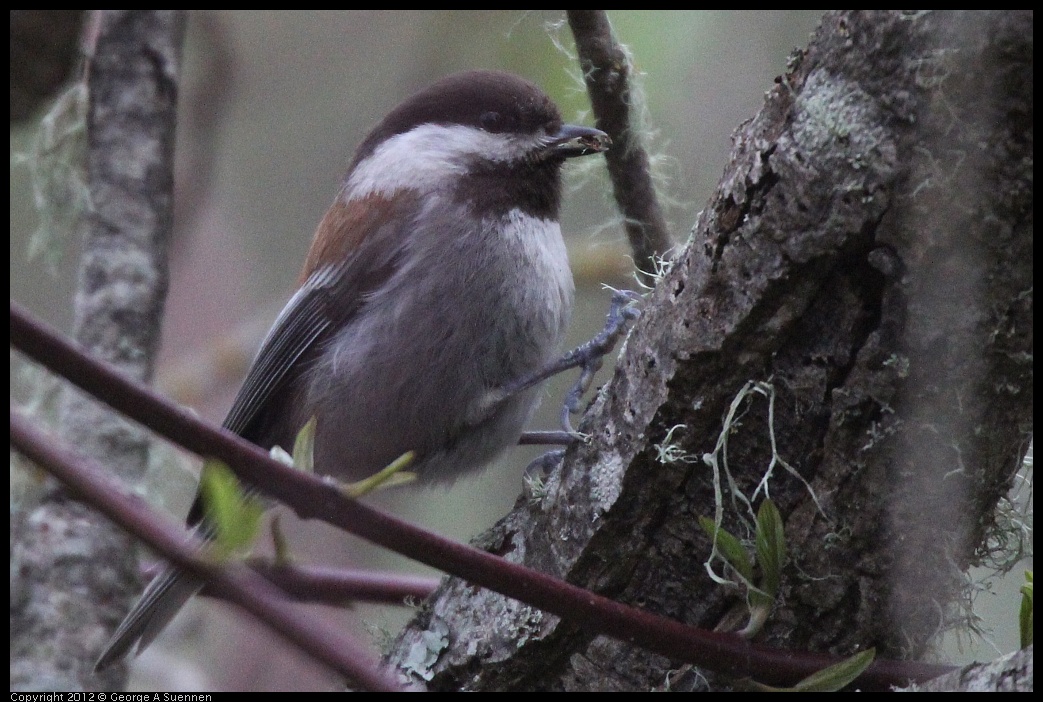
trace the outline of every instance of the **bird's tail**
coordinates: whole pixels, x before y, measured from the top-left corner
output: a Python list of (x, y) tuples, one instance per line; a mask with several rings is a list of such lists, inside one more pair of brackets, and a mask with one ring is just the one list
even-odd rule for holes
[(201, 589), (203, 582), (178, 570), (168, 566), (149, 584), (138, 601), (116, 630), (95, 666), (96, 672), (104, 669), (124, 658), (137, 643), (135, 655), (149, 646), (188, 600)]

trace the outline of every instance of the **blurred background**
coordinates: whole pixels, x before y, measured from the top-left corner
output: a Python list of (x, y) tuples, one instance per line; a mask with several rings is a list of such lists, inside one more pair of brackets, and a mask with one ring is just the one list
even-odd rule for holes
[[(386, 112), (417, 89), (450, 72), (477, 67), (513, 71), (538, 83), (557, 101), (566, 120), (593, 124), (563, 12), (378, 12), (243, 12), (195, 12), (189, 22), (178, 128), (177, 207), (162, 354), (156, 380), (162, 391), (220, 423), (257, 344), (292, 290), (316, 224), (332, 200), (357, 143)], [(638, 105), (674, 238), (681, 244), (727, 163), (732, 130), (756, 113), (775, 76), (784, 73), (789, 52), (805, 45), (820, 16), (818, 12), (713, 12), (610, 11), (617, 38), (631, 50), (643, 104)], [(337, 680), (225, 605), (197, 600), (135, 665), (134, 689), (336, 690)], [(577, 305), (569, 346), (586, 341), (601, 328), (611, 295), (603, 286), (637, 288), (601, 158), (570, 164), (562, 223), (577, 281)], [(452, 490), (411, 488), (388, 491), (367, 500), (453, 538), (467, 540), (492, 524), (519, 498), (524, 468), (542, 450), (522, 446), (480, 475), (458, 481)], [(11, 169), (11, 296), (51, 323), (69, 329), (77, 252), (74, 240), (62, 244), (63, 258), (52, 276), (39, 261), (26, 263), (27, 238), (36, 224), (26, 169)], [(303, 561), (420, 572), (424, 567), (377, 552), (353, 538), (283, 516), (296, 556)], [(147, 494), (183, 514), (192, 489), (194, 464), (160, 447)], [(360, 606), (350, 611), (326, 609), (378, 643), (409, 617), (409, 610)], [(561, 400), (575, 373), (550, 384), (534, 428), (554, 429)], [(35, 122), (11, 132), (11, 154), (27, 150)], [(611, 368), (604, 369), (595, 384), (607, 381)], [(978, 658), (994, 656), (987, 647)]]

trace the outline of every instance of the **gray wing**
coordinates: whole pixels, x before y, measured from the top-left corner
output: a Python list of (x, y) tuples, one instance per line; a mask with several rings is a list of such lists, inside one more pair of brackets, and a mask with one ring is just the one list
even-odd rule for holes
[[(277, 318), (261, 347), (225, 420), (224, 427), (253, 441), (262, 439), (251, 426), (270, 408), (269, 404), (287, 384), (295, 381), (303, 369), (300, 361), (329, 338), (333, 332), (349, 322), (364, 304), (369, 294), (383, 286), (399, 267), (410, 237), (409, 231), (419, 210), (419, 200), (407, 195), (389, 203), (382, 201), (361, 208), (366, 215), (356, 218), (340, 220), (349, 231), (341, 234), (346, 240), (358, 242), (348, 259), (333, 265), (319, 265), (308, 277)], [(372, 214), (391, 214), (382, 219)]]
[(291, 375), (297, 373), (297, 363), (314, 345), (316, 341), (328, 334), (333, 320), (328, 307), (328, 287), (335, 276), (330, 269), (311, 276), (291, 299), (276, 320), (261, 346), (223, 424), (225, 428), (242, 435), (268, 404), (274, 393), (284, 385)]
[[(273, 403), (285, 399), (282, 391), (300, 377), (302, 359), (316, 351), (364, 305), (368, 295), (386, 283), (401, 265), (409, 237), (405, 227), (411, 226), (418, 204), (414, 198), (395, 203), (396, 215), (389, 224), (356, 234), (351, 240), (360, 242), (350, 258), (340, 265), (320, 267), (312, 273), (280, 314), (263, 342), (225, 421), (223, 427), (256, 442), (266, 437), (256, 435)], [(149, 585), (115, 632), (94, 668), (100, 670), (123, 658), (137, 643), (137, 653), (149, 645), (183, 606), (203, 586), (199, 580), (168, 565)], [(198, 496), (188, 516), (188, 522), (204, 538), (208, 537)], [(368, 226), (374, 220), (362, 220), (357, 226)]]

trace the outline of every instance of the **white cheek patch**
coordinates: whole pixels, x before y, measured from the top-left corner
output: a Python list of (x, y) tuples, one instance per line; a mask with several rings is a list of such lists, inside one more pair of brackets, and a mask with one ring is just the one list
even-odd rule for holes
[(512, 260), (526, 262), (525, 268), (533, 283), (532, 287), (519, 287), (519, 291), (524, 294), (527, 290), (538, 291), (540, 297), (546, 296), (546, 301), (550, 307), (558, 312), (566, 311), (562, 323), (567, 323), (567, 310), (571, 309), (574, 286), (572, 274), (569, 266), (567, 250), (557, 221), (535, 217), (516, 209), (509, 212), (499, 229), (508, 248), (511, 252)]
[(521, 161), (540, 147), (539, 135), (497, 134), (466, 126), (425, 124), (404, 133), (395, 135), (379, 145), (372, 153), (357, 165), (348, 178), (345, 189), (351, 198), (356, 198), (408, 189), (427, 191), (445, 187), (447, 180), (464, 173), (477, 158), (499, 162)]

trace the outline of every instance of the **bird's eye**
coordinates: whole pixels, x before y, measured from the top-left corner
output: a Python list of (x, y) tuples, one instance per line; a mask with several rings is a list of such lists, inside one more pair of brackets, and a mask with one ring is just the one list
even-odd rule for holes
[(500, 113), (494, 111), (490, 111), (482, 114), (479, 118), (479, 125), (483, 130), (496, 133), (503, 130), (503, 119)]

